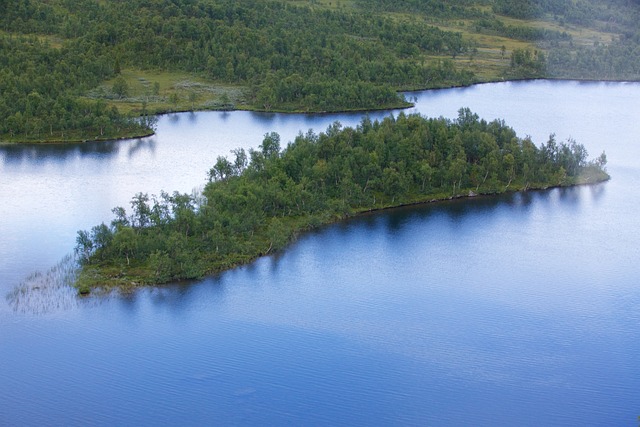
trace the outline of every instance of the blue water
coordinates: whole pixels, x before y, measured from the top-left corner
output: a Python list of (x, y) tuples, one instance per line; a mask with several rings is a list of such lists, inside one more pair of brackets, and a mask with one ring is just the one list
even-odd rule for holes
[[(458, 108), (467, 106), (489, 121), (499, 117), (540, 145), (554, 131), (560, 141), (572, 137), (585, 145), (593, 157), (606, 149), (612, 180), (602, 185), (453, 201), (365, 216), (306, 234), (285, 252), (203, 281), (140, 290), (132, 294), (77, 299), (63, 289), (32, 289), (23, 299), (0, 298), (0, 425), (468, 425), (583, 426), (636, 425), (640, 409), (640, 363), (640, 278), (636, 190), (640, 175), (640, 83), (535, 82), (480, 85), (472, 88), (419, 92), (416, 110), (431, 116), (456, 117)], [(46, 271), (73, 248), (76, 231), (110, 219), (112, 206), (125, 205), (136, 192), (187, 191), (202, 184), (215, 158), (237, 147), (257, 147), (266, 132), (278, 131), (285, 142), (310, 128), (320, 131), (336, 119), (346, 125), (358, 124), (360, 115), (289, 115), (212, 112), (161, 117), (157, 135), (145, 140), (71, 146), (0, 147), (0, 292), (9, 296), (32, 271)]]

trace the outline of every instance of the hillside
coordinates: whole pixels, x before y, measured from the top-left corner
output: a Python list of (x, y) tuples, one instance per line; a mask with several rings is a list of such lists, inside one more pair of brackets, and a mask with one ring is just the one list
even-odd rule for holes
[(590, 0), (503, 1), (495, 0), (418, 1), (362, 0), (311, 1), (149, 0), (116, 1), (84, 0), (1, 0), (0, 29), (0, 140), (10, 142), (35, 141), (71, 141), (136, 136), (153, 132), (153, 114), (160, 112), (211, 109), (244, 109), (293, 112), (380, 109), (409, 105), (398, 91), (463, 85), (507, 79), (538, 78), (615, 79), (636, 80), (640, 78), (640, 34), (637, 29), (640, 6), (637, 1), (617, 0), (604, 4)]

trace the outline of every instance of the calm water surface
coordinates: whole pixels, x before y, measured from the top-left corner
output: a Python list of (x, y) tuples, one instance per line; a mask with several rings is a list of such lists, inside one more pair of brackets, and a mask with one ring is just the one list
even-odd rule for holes
[[(241, 112), (184, 114), (161, 117), (157, 136), (140, 140), (64, 146), (0, 146), (0, 376), (0, 425), (421, 425), (636, 426), (640, 408), (640, 265), (637, 188), (640, 177), (640, 83), (535, 82), (479, 85), (470, 88), (416, 93), (416, 110), (426, 115), (455, 118), (460, 107), (468, 107), (487, 120), (502, 118), (521, 135), (530, 135), (538, 145), (555, 132), (559, 141), (571, 137), (584, 144), (593, 157), (606, 150), (613, 179), (603, 185), (449, 202), (361, 217), (308, 234), (283, 253), (199, 282), (141, 290), (131, 295), (77, 300), (70, 292), (40, 284), (16, 300), (16, 291), (33, 271), (45, 272), (73, 249), (77, 231), (111, 219), (111, 207), (126, 206), (135, 192), (189, 191), (204, 184), (206, 173), (218, 155), (228, 155), (231, 149), (257, 147), (265, 133), (276, 130), (285, 142), (310, 129), (320, 132), (337, 119), (345, 125), (357, 125), (361, 115), (284, 115)], [(390, 112), (370, 113), (371, 118), (382, 118)]]

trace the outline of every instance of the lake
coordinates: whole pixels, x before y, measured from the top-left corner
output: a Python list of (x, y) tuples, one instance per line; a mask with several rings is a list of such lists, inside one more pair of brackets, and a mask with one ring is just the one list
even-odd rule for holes
[[(111, 208), (128, 205), (135, 193), (189, 192), (206, 184), (206, 174), (219, 155), (229, 155), (232, 148), (257, 148), (266, 132), (278, 131), (284, 144), (309, 129), (319, 132), (338, 119), (344, 126), (357, 126), (363, 114), (290, 115), (243, 112), (203, 112), (161, 116), (156, 135), (145, 139), (68, 145), (0, 146), (0, 420), (1, 425), (411, 425), (636, 426), (640, 410), (640, 244), (636, 182), (640, 182), (640, 83), (534, 81), (487, 84), (465, 88), (409, 93), (417, 107), (406, 111), (455, 118), (460, 107), (468, 107), (485, 120), (502, 119), (522, 136), (530, 135), (538, 146), (554, 133), (560, 142), (570, 137), (585, 145), (592, 159), (606, 150), (611, 181), (598, 185), (450, 201), (362, 216), (306, 234), (284, 252), (205, 280), (144, 289), (129, 295), (76, 298), (73, 292), (29, 277), (35, 272), (45, 274), (73, 250), (77, 230), (112, 220)], [(372, 120), (401, 112), (369, 112)]]

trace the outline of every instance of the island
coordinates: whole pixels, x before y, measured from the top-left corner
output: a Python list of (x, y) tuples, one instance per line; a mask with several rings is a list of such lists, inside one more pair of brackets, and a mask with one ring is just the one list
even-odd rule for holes
[(546, 143), (537, 146), (528, 138), (521, 138), (501, 120), (485, 121), (467, 108), (461, 108), (455, 120), (424, 117), (418, 114), (401, 114), (374, 121), (365, 116), (356, 128), (344, 127), (337, 121), (321, 133), (301, 133), (284, 147), (277, 132), (267, 133), (258, 149), (235, 149), (231, 158), (220, 156), (208, 172), (208, 183), (200, 194), (162, 193), (158, 195), (139, 193), (133, 197), (129, 213), (124, 207), (113, 208), (114, 220), (78, 232), (75, 252), (82, 267), (75, 285), (81, 295), (99, 288), (128, 290), (137, 287), (198, 278), (227, 270), (283, 249), (303, 232), (365, 212), (407, 205), (459, 198), (602, 182), (608, 179), (605, 153), (590, 161), (584, 146), (572, 140), (558, 142), (552, 134)]

